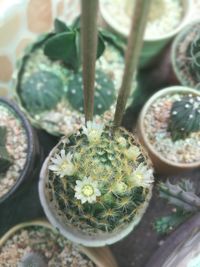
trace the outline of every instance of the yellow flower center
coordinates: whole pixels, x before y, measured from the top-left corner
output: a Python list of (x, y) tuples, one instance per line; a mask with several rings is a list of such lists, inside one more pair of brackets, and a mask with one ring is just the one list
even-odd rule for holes
[(89, 197), (93, 195), (94, 193), (94, 188), (89, 184), (87, 184), (82, 187), (82, 191), (83, 195), (86, 195), (84, 196)]
[(100, 135), (98, 131), (93, 129), (93, 130), (90, 131), (88, 137), (88, 138), (90, 142), (94, 142), (94, 143), (99, 141), (100, 139)]
[(63, 161), (61, 165), (60, 166), (60, 170), (62, 171), (66, 170), (66, 169), (68, 166), (68, 162), (67, 161)]
[(141, 181), (142, 179), (143, 181), (143, 175), (141, 173), (137, 173), (136, 176), (137, 179)]

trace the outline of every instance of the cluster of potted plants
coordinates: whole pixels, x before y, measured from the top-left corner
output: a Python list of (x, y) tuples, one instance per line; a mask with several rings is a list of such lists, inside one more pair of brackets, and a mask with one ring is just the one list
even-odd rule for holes
[[(154, 170), (165, 175), (200, 167), (200, 94), (198, 90), (199, 82), (199, 40), (197, 23), (191, 32), (191, 26), (177, 37), (173, 47), (174, 58), (178, 57), (173, 63), (183, 86), (175, 86), (159, 91), (149, 99), (141, 111), (137, 126), (138, 138), (121, 126), (122, 119), (131, 91), (135, 85), (135, 75), (139, 59), (141, 67), (151, 60), (182, 27), (189, 11), (190, 1), (178, 1), (153, 0), (151, 4), (148, 0), (117, 2), (114, 7), (108, 0), (102, 1), (101, 10), (103, 17), (112, 28), (126, 38), (128, 42), (124, 57), (125, 42), (120, 38), (106, 30), (98, 29), (97, 22), (98, 0), (82, 0), (82, 15), (70, 26), (59, 20), (55, 20), (54, 31), (42, 35), (24, 51), (24, 55), (19, 62), (14, 76), (15, 88), (15, 99), (26, 116), (13, 104), (0, 98), (0, 203), (13, 193), (20, 185), (33, 176), (33, 170), (38, 168), (38, 153), (42, 157), (35, 132), (26, 118), (36, 127), (46, 130), (50, 134), (60, 136), (65, 135), (51, 151), (44, 162), (40, 173), (39, 190), (40, 200), (45, 213), (52, 226), (48, 222), (38, 221), (17, 225), (0, 239), (0, 262), (12, 265), (29, 266), (34, 264), (38, 267), (63, 265), (72, 266), (85, 266), (114, 267), (118, 265), (106, 245), (113, 244), (128, 235), (140, 221), (148, 206), (152, 195), (154, 179)], [(189, 205), (191, 209), (182, 218), (189, 218), (193, 211), (191, 206), (197, 202), (196, 210), (199, 211), (199, 197), (195, 197), (189, 185), (174, 186), (168, 183), (160, 185), (164, 196), (174, 203), (184, 203), (181, 207)], [(169, 227), (162, 222), (156, 226)], [(141, 54), (143, 39), (145, 44)]]

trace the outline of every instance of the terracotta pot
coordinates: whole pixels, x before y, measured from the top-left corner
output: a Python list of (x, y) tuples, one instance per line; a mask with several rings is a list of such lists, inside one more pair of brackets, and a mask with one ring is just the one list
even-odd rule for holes
[[(174, 30), (167, 33), (161, 37), (156, 37), (152, 36), (152, 38), (145, 38), (144, 41), (143, 47), (140, 58), (140, 68), (143, 68), (150, 64), (156, 56), (160, 54), (164, 48), (177, 33), (182, 29), (189, 19), (192, 5), (191, 0), (182, 0), (182, 2), (184, 10), (184, 15), (182, 20), (179, 24)], [(124, 27), (117, 22), (114, 17), (111, 16), (106, 7), (106, 6), (103, 1), (101, 2), (100, 3), (100, 8), (101, 14), (108, 27), (116, 33), (123, 37), (127, 39), (129, 33), (129, 29)]]
[(200, 245), (199, 247), (200, 241), (200, 212), (186, 222), (169, 237), (159, 249), (155, 253), (145, 267), (196, 267), (200, 266)]
[(191, 170), (200, 167), (200, 161), (199, 161), (192, 163), (176, 163), (165, 158), (159, 153), (156, 151), (154, 147), (150, 144), (146, 134), (145, 131), (144, 123), (144, 119), (150, 107), (158, 98), (163, 97), (166, 95), (177, 93), (190, 93), (195, 95), (200, 96), (200, 92), (196, 90), (190, 88), (179, 86), (173, 86), (165, 89), (161, 90), (156, 93), (147, 101), (142, 110), (139, 116), (139, 118), (137, 124), (137, 133), (140, 141), (144, 146), (146, 148), (151, 159), (156, 172), (162, 174), (175, 174), (180, 173), (184, 171)]
[[(117, 267), (117, 264), (111, 252), (108, 247), (98, 248), (89, 248), (81, 246), (79, 246), (79, 250), (89, 258), (92, 262), (96, 264), (97, 267)], [(27, 228), (33, 226), (40, 226), (51, 230), (55, 232), (56, 231), (47, 221), (41, 220), (34, 220), (36, 221), (27, 222), (16, 225), (7, 232), (3, 236), (0, 240), (0, 247), (1, 247), (5, 244), (8, 239), (12, 237), (15, 233), (24, 228)]]
[(42, 149), (39, 145), (39, 143), (36, 131), (33, 129), (29, 122), (24, 115), (19, 109), (14, 102), (11, 101), (4, 98), (0, 98), (0, 103), (2, 102), (3, 103), (11, 109), (16, 115), (22, 123), (23, 126), (26, 132), (28, 145), (27, 157), (25, 165), (19, 177), (13, 187), (4, 195), (0, 198), (0, 204), (5, 203), (5, 201), (14, 197), (23, 190), (27, 185), (34, 177), (37, 171), (39, 171), (39, 166), (43, 157)]
[(87, 234), (80, 230), (72, 226), (67, 225), (61, 216), (59, 216), (59, 212), (56, 210), (54, 201), (52, 201), (51, 197), (48, 192), (47, 187), (49, 176), (49, 172), (48, 168), (50, 160), (57, 150), (57, 147), (61, 145), (58, 142), (58, 145), (52, 149), (49, 155), (46, 159), (41, 170), (40, 176), (39, 187), (39, 194), (41, 203), (45, 213), (48, 219), (55, 228), (59, 230), (61, 234), (71, 241), (84, 246), (91, 247), (101, 247), (107, 245), (113, 244), (127, 236), (135, 227), (139, 223), (147, 208), (149, 204), (152, 194), (152, 185), (149, 191), (145, 201), (138, 210), (138, 211), (133, 220), (118, 231), (114, 231), (110, 233), (99, 233), (94, 236)]

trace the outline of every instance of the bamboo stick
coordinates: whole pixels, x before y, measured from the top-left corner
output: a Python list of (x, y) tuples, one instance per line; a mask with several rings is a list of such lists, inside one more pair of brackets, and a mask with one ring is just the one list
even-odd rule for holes
[(85, 118), (86, 122), (93, 119), (94, 99), (95, 72), (95, 66), (97, 50), (97, 22), (98, 4), (98, 0), (82, 0), (81, 3), (82, 12), (81, 15), (81, 38), (82, 52), (83, 74), (84, 100), (84, 106)]
[(133, 77), (136, 71), (139, 58), (143, 43), (143, 38), (147, 20), (151, 0), (135, 0), (134, 11), (132, 16), (132, 20), (130, 34), (128, 39), (128, 43), (125, 56), (125, 68), (123, 76), (122, 84), (118, 96), (117, 103), (115, 113), (114, 121), (113, 125), (115, 129), (121, 125), (122, 120), (127, 100), (130, 93)]

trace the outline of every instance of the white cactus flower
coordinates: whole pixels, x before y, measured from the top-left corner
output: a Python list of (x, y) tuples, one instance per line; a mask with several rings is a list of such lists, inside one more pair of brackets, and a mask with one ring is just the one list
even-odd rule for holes
[(60, 153), (60, 155), (58, 154), (56, 154), (54, 158), (51, 158), (51, 160), (53, 164), (49, 165), (49, 170), (53, 171), (55, 173), (61, 177), (68, 176), (69, 176), (73, 175), (75, 171), (75, 167), (73, 163), (72, 162), (72, 156), (69, 152), (66, 156), (65, 150), (63, 148)]
[(76, 181), (75, 192), (75, 197), (80, 200), (83, 205), (86, 201), (87, 202), (91, 203), (96, 202), (96, 198), (102, 194), (98, 188), (98, 182), (91, 179), (93, 178), (90, 177), (84, 177), (83, 180), (78, 180)]
[(150, 184), (154, 182), (153, 174), (153, 170), (148, 168), (147, 166), (142, 163), (140, 163), (137, 168), (133, 172), (129, 178), (129, 181), (135, 185), (136, 186), (140, 186), (145, 187), (143, 188), (149, 187)]
[(87, 137), (90, 143), (97, 143), (101, 140), (100, 139), (104, 126), (103, 124), (99, 124), (91, 121), (88, 121), (86, 124), (86, 126), (83, 126), (83, 132)]
[(124, 151), (124, 153), (129, 160), (136, 160), (141, 153), (140, 149), (136, 146), (133, 146), (129, 148)]

